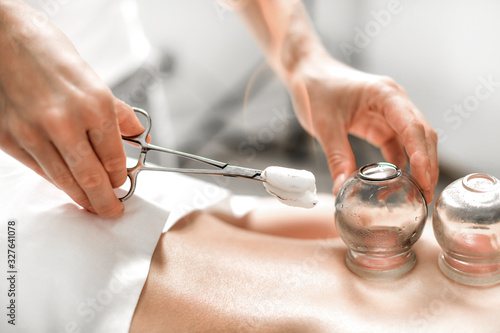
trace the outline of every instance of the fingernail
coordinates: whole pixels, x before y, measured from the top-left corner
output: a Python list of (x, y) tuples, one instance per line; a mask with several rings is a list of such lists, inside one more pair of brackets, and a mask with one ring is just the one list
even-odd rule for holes
[(429, 191), (426, 191), (425, 194), (425, 198), (428, 205), (430, 205), (432, 203), (433, 199), (433, 192)]
[(90, 212), (94, 214), (98, 214), (97, 213), (93, 208), (94, 207), (89, 206), (91, 207), (85, 207), (85, 211), (86, 209), (89, 213)]
[(345, 174), (341, 174), (334, 180), (334, 184), (333, 193), (335, 196), (338, 192), (341, 186), (345, 180), (346, 179), (346, 175)]
[(115, 218), (119, 217), (123, 215), (125, 209), (123, 203), (119, 203), (121, 204), (121, 209), (117, 212), (111, 216), (109, 217), (114, 218)]
[(429, 171), (427, 169), (426, 174), (428, 180), (429, 186), (429, 190), (432, 186), (432, 181), (431, 176)]

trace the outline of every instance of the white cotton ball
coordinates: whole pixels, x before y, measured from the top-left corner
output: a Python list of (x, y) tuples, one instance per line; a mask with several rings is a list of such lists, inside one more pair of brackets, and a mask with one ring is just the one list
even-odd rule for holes
[(311, 208), (317, 204), (318, 200), (316, 192), (315, 177), (311, 172), (304, 170), (298, 170), (274, 166), (266, 168), (262, 173), (261, 176), (265, 181), (263, 184), (267, 192), (276, 197), (281, 202), (287, 205), (296, 207)]

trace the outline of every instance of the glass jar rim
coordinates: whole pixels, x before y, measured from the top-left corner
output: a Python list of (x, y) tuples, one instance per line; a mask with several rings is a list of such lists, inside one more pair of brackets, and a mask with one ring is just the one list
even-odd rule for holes
[(471, 192), (484, 193), (493, 191), (497, 189), (499, 185), (498, 179), (495, 177), (487, 174), (479, 173), (473, 173), (466, 176), (462, 179), (462, 183), (465, 188)]
[(398, 167), (393, 164), (385, 162), (377, 162), (379, 163), (374, 163), (366, 165), (359, 169), (358, 174), (361, 179), (372, 181), (384, 181), (396, 178), (400, 176), (403, 172)]

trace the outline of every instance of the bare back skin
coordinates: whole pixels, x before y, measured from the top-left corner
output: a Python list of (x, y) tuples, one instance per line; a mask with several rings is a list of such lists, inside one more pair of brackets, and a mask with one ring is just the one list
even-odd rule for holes
[[(418, 258), (417, 265), (410, 273), (394, 281), (372, 281), (359, 278), (347, 269), (344, 262), (346, 247), (333, 228), (333, 215), (329, 209), (313, 213), (303, 213), (311, 217), (309, 222), (300, 214), (274, 216), (279, 220), (284, 218), (299, 232), (295, 219), (302, 219), (305, 233), (312, 224), (326, 239), (318, 233), (316, 239), (302, 239), (265, 234), (246, 229), (252, 222), (245, 222), (236, 227), (217, 216), (200, 212), (193, 213), (180, 221), (168, 232), (162, 235), (153, 256), (150, 270), (133, 318), (130, 332), (362, 332), (406, 332), (463, 330), (489, 332), (500, 324), (493, 310), (484, 311), (485, 304), (499, 304), (500, 288), (495, 287), (486, 292), (482, 289), (458, 285), (441, 275), (436, 263), (439, 248), (433, 239), (425, 235), (415, 246)], [(267, 233), (278, 233), (277, 229), (268, 229)]]

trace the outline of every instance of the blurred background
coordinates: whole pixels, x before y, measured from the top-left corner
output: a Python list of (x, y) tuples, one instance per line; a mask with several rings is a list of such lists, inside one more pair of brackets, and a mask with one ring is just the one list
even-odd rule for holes
[[(310, 17), (325, 46), (335, 58), (363, 71), (391, 76), (402, 86), (439, 134), (439, 150), (441, 173), (439, 191), (451, 181), (472, 172), (485, 172), (500, 177), (500, 158), (495, 153), (500, 137), (500, 112), (500, 42), (498, 35), (500, 28), (500, 1), (430, 0), (304, 0)], [(323, 153), (313, 139), (303, 132), (294, 118), (292, 105), (284, 87), (265, 64), (262, 54), (237, 14), (223, 7), (215, 0), (192, 0), (176, 1), (140, 0), (139, 9), (147, 35), (166, 56), (163, 64), (165, 85), (177, 149), (247, 167), (262, 168), (272, 165), (309, 169), (316, 174), (319, 191), (330, 192), (333, 185)], [(212, 177), (214, 181), (239, 193), (265, 195), (261, 184), (242, 180)], [(383, 160), (378, 150), (352, 137), (358, 166)], [(245, 92), (252, 77), (256, 79), (245, 102)]]

